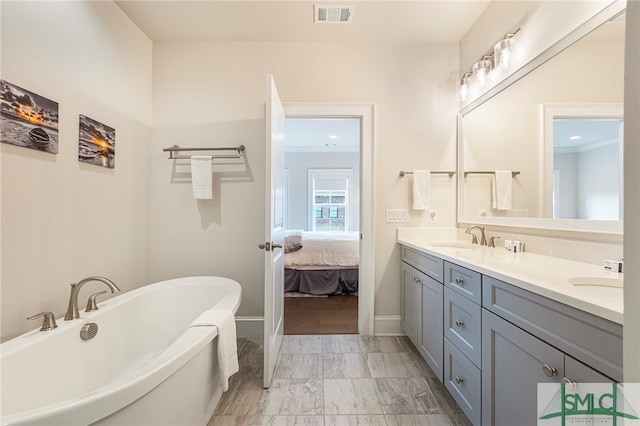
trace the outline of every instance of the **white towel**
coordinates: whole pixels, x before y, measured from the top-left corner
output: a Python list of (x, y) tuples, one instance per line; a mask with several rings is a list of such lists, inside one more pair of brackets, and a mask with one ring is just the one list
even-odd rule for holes
[(197, 199), (212, 199), (212, 156), (191, 156), (191, 166), (192, 184), (193, 196)]
[(429, 208), (430, 175), (430, 170), (413, 170), (413, 209), (418, 210), (425, 210)]
[(508, 210), (512, 208), (512, 180), (513, 178), (511, 170), (495, 170), (494, 174), (494, 178), (492, 181), (492, 192), (493, 196), (492, 207), (498, 210)]
[(233, 312), (229, 310), (219, 309), (211, 309), (203, 313), (191, 323), (191, 326), (215, 326), (218, 330), (217, 342), (218, 364), (223, 387), (223, 391), (227, 391), (229, 377), (238, 372), (239, 368), (237, 353), (237, 341), (235, 319)]

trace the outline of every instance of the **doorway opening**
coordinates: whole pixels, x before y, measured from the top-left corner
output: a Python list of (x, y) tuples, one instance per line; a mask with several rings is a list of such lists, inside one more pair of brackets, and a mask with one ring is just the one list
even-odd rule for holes
[(361, 175), (360, 171), (362, 135), (362, 122), (360, 117), (288, 116), (285, 121), (285, 279), (284, 334), (358, 334), (359, 275), (360, 261)]

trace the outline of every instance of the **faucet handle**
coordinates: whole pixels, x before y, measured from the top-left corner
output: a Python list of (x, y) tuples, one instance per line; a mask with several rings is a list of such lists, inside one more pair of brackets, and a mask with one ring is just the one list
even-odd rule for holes
[(493, 236), (489, 238), (488, 245), (490, 247), (496, 247), (495, 245), (495, 241), (496, 239), (500, 239), (502, 237), (497, 236)]
[(96, 299), (99, 295), (105, 294), (108, 292), (106, 291), (107, 290), (92, 294), (89, 298), (86, 305), (85, 312), (90, 312), (98, 310)]
[(43, 324), (39, 331), (48, 331), (57, 328), (57, 326), (54, 315), (51, 311), (45, 311), (34, 315), (25, 319), (30, 320), (36, 319), (40, 317), (44, 317)]

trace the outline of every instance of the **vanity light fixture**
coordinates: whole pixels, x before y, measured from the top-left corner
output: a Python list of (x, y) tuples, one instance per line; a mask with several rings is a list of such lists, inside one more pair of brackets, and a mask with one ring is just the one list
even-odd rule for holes
[(511, 67), (514, 62), (514, 49), (516, 41), (515, 37), (520, 33), (521, 29), (519, 28), (512, 33), (506, 34), (503, 39), (497, 42), (491, 52), (481, 57), (481, 59), (473, 64), (471, 72), (464, 73), (459, 82), (459, 100), (464, 101), (473, 93), (477, 92), (477, 90), (488, 83), (492, 76), (495, 72), (503, 71)]

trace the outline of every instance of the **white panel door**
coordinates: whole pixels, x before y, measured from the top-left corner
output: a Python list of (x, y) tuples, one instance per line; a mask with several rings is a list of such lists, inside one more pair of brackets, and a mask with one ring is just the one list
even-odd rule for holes
[(284, 191), (285, 182), (284, 177), (284, 148), (285, 136), (284, 131), (285, 115), (272, 74), (267, 74), (266, 140), (266, 170), (265, 174), (267, 199), (265, 211), (266, 223), (265, 242), (262, 246), (265, 250), (265, 287), (264, 310), (264, 388), (270, 387), (273, 374), (283, 338), (284, 328), (283, 308), (284, 304)]

